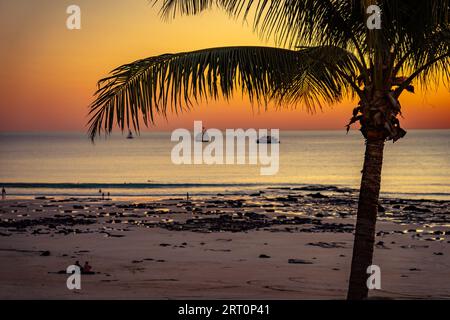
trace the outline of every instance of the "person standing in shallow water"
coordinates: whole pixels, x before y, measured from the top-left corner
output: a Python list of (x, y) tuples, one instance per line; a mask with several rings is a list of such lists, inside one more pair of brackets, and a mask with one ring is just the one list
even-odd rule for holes
[(2, 187), (2, 200), (5, 200), (6, 198), (6, 191), (4, 187)]

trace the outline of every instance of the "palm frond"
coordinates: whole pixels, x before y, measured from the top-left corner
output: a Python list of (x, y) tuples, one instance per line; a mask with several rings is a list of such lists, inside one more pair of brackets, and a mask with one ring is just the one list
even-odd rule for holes
[(278, 100), (288, 104), (294, 104), (300, 101), (306, 104), (309, 109), (313, 109), (317, 106), (322, 107), (322, 102), (330, 104), (340, 101), (343, 96), (353, 96), (357, 95), (361, 98), (363, 98), (362, 90), (356, 85), (358, 73), (358, 60), (353, 54), (341, 48), (333, 46), (303, 47), (299, 52), (303, 61), (308, 62), (301, 65), (290, 80), (282, 89), (275, 92)]
[[(443, 77), (449, 82), (449, 53), (450, 37), (448, 18), (450, 0), (213, 0), (155, 0), (154, 4), (162, 2), (161, 14), (167, 18), (182, 14), (192, 15), (216, 6), (223, 9), (232, 16), (246, 18), (253, 16), (255, 30), (268, 37), (274, 36), (279, 44), (300, 50), (259, 47), (236, 47), (211, 49), (152, 57), (124, 65), (114, 70), (110, 76), (100, 81), (96, 97), (90, 109), (89, 131), (92, 139), (103, 131), (109, 133), (116, 123), (122, 130), (129, 127), (139, 132), (140, 118), (146, 126), (154, 122), (156, 113), (166, 116), (169, 111), (177, 113), (204, 99), (223, 97), (227, 100), (236, 90), (249, 95), (251, 100), (259, 103), (273, 100), (279, 103), (290, 103), (304, 102), (309, 109), (324, 101), (328, 103), (338, 102), (345, 93), (358, 94), (363, 101), (366, 94), (378, 90), (390, 91), (392, 86), (399, 86), (396, 91), (397, 96), (417, 78), (424, 86)], [(382, 30), (368, 31), (366, 25), (367, 14), (365, 10), (369, 4), (378, 4), (382, 10)], [(397, 79), (406, 79), (400, 86)]]
[(330, 103), (339, 101), (347, 89), (353, 90), (348, 82), (356, 77), (355, 57), (350, 53), (335, 47), (304, 48), (298, 51), (267, 47), (226, 47), (174, 54), (167, 54), (136, 61), (114, 69), (110, 76), (99, 81), (99, 88), (96, 93), (96, 98), (90, 108), (89, 132), (92, 139), (103, 131), (109, 134), (115, 125), (122, 129), (129, 128), (139, 131), (141, 118), (146, 126), (154, 122), (156, 113), (166, 116), (168, 112), (177, 113), (204, 99), (223, 97), (227, 99), (236, 91), (247, 94), (252, 102), (266, 103), (270, 100), (291, 103), (302, 101), (309, 107), (313, 108), (313, 102), (324, 100)]
[[(430, 39), (449, 27), (450, 0), (300, 0), (154, 0), (162, 5), (161, 14), (166, 17), (174, 17), (178, 15), (193, 15), (213, 7), (221, 8), (234, 17), (253, 18), (254, 28), (264, 37), (274, 36), (278, 45), (290, 47), (305, 46), (336, 46), (358, 54), (360, 72), (365, 76), (365, 83), (375, 82), (381, 87), (388, 76), (379, 70), (387, 64), (391, 67), (401, 62), (402, 67), (409, 70), (422, 69), (428, 71), (422, 74), (427, 77), (439, 77), (445, 69), (446, 64), (438, 63), (432, 68), (422, 68), (429, 62), (442, 55), (442, 51), (448, 50), (448, 38), (441, 39), (440, 45), (430, 46)], [(366, 24), (367, 17), (366, 8), (374, 3), (382, 9), (382, 30), (368, 30)], [(375, 65), (370, 80), (367, 75), (369, 71), (367, 65)], [(424, 77), (418, 77), (423, 84)]]
[(348, 0), (275, 0), (271, 1), (261, 0), (155, 0), (155, 3), (162, 3), (161, 14), (164, 18), (174, 18), (178, 15), (194, 15), (213, 7), (221, 8), (234, 17), (241, 17), (245, 19), (252, 17), (254, 28), (263, 36), (268, 38), (274, 36), (277, 44), (292, 48), (299, 45), (304, 46), (334, 45), (349, 49), (362, 44), (361, 40), (365, 33), (365, 24), (364, 15), (361, 15), (361, 8), (359, 4)]

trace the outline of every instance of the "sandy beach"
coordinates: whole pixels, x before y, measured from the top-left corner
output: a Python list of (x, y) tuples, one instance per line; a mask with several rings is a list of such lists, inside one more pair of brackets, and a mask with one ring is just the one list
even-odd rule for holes
[[(134, 201), (103, 200), (96, 198), (49, 198), (29, 200), (8, 199), (0, 202), (0, 298), (5, 299), (275, 299), (345, 299), (351, 260), (357, 194), (349, 189), (304, 187), (261, 190), (258, 194), (243, 196), (223, 195), (204, 197)], [(450, 283), (448, 279), (450, 252), (448, 201), (383, 199), (379, 214), (374, 264), (380, 266), (382, 290), (370, 290), (370, 298), (407, 299), (450, 299)], [(78, 260), (82, 263), (88, 260), (96, 274), (82, 276), (82, 289), (71, 291), (66, 288), (67, 274), (59, 273)]]
[[(119, 300), (158, 300), (140, 303), (151, 318), (161, 310), (165, 317), (193, 318), (258, 316), (285, 319), (280, 310), (302, 317), (305, 308), (337, 314), (335, 307), (312, 306), (311, 300), (342, 300), (356, 315), (388, 311), (373, 304), (358, 313), (353, 302), (369, 300), (450, 300), (450, 0), (305, 1), (227, 0), (80, 1), (76, 3), (25, 0), (0, 3), (2, 74), (0, 84), (0, 299), (12, 305), (13, 314), (26, 310), (59, 316), (75, 309), (72, 300), (113, 300), (113, 306), (100, 308), (130, 318), (132, 308), (115, 306)], [(13, 300), (64, 300), (71, 304), (58, 313), (51, 305), (24, 308)], [(403, 316), (419, 307), (428, 314), (439, 309), (413, 302), (413, 308), (401, 305)], [(229, 313), (212, 308), (226, 299)], [(268, 301), (264, 312), (252, 312), (259, 302)]]

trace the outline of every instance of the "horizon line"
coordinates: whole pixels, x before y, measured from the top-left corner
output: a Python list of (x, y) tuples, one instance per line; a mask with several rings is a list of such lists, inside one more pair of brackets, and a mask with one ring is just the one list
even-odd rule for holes
[[(206, 129), (218, 129), (222, 131), (224, 130), (231, 129), (237, 130), (238, 129), (255, 129), (257, 130), (262, 129), (266, 129), (270, 130), (274, 129), (278, 129), (285, 132), (300, 131), (346, 131), (346, 127), (340, 128), (314, 129), (292, 129), (270, 128), (261, 128), (245, 127), (223, 128), (218, 128), (212, 127)], [(79, 133), (83, 133), (88, 135), (88, 131), (78, 130), (0, 130), (0, 134), (15, 133)], [(173, 129), (149, 130), (141, 130), (138, 132), (142, 134), (149, 133), (160, 133), (171, 132), (177, 129), (190, 129), (186, 127), (180, 127)], [(427, 130), (437, 130), (435, 131), (444, 130), (450, 130), (450, 126), (446, 128), (410, 128), (405, 130), (409, 131), (414, 130), (414, 131)], [(127, 134), (128, 129), (122, 131), (117, 129), (110, 134)], [(351, 128), (350, 131), (359, 131), (359, 129), (355, 128)], [(131, 129), (132, 132), (136, 132), (135, 130)], [(104, 136), (104, 133), (101, 134)]]

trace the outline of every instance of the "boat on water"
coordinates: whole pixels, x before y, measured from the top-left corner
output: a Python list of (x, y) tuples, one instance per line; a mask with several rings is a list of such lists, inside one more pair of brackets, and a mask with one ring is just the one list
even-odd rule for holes
[(280, 142), (276, 137), (270, 136), (264, 136), (258, 139), (257, 140), (257, 144), (279, 144)]
[(130, 130), (127, 136), (127, 139), (134, 139), (134, 137), (131, 131)]

